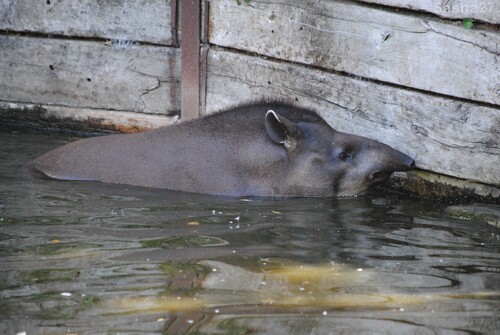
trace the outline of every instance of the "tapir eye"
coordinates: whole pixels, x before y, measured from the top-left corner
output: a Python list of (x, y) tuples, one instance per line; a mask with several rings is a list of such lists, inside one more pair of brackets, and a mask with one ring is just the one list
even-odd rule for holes
[(338, 157), (339, 157), (340, 160), (345, 161), (351, 158), (352, 158), (351, 154), (348, 154), (350, 153), (343, 151), (345, 152), (341, 152)]

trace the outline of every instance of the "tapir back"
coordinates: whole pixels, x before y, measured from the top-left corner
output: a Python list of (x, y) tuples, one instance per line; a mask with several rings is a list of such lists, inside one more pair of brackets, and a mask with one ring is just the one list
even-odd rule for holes
[(176, 125), (163, 127), (143, 133), (112, 135), (79, 140), (49, 152), (35, 160), (33, 165), (35, 169), (52, 178), (67, 180), (86, 180), (160, 188), (165, 188), (192, 192), (228, 195), (255, 194), (272, 194), (269, 180), (274, 176), (267, 168), (273, 165), (279, 156), (279, 148), (266, 140), (265, 128), (260, 120), (264, 117), (264, 112), (242, 111), (228, 112), (194, 120)]

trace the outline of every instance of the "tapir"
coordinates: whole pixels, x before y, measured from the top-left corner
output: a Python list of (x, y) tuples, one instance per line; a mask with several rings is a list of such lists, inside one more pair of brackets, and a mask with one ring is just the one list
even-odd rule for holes
[(95, 181), (227, 196), (329, 197), (355, 196), (384, 181), (395, 171), (404, 171), (415, 167), (413, 159), (383, 143), (363, 137), (341, 132), (334, 129), (314, 111), (283, 102), (263, 101), (238, 106), (200, 118), (143, 132), (130, 134), (118, 134), (82, 139), (65, 145), (41, 156), (33, 162), (34, 169), (54, 179)]

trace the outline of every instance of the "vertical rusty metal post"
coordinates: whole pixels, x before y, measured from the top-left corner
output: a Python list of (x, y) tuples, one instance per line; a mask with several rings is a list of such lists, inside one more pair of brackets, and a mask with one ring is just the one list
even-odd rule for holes
[(181, 14), (181, 46), (182, 56), (181, 60), (182, 64), (182, 76), (181, 91), (182, 95), (181, 108), (181, 119), (186, 120), (196, 118), (200, 116), (200, 107), (201, 103), (200, 98), (200, 34), (201, 12), (201, 5), (200, 0), (183, 0)]

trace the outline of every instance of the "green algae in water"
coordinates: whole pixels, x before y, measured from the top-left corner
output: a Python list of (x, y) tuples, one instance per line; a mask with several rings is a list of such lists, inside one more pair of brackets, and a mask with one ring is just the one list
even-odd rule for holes
[(230, 335), (240, 335), (249, 334), (251, 333), (251, 329), (238, 325), (236, 319), (229, 319), (227, 320), (223, 320), (219, 325), (220, 329), (224, 331), (225, 334)]
[(35, 313), (36, 318), (43, 320), (73, 319), (78, 313), (99, 303), (100, 299), (97, 297), (75, 294), (73, 294), (69, 297), (61, 295), (61, 292), (55, 292), (51, 291), (40, 294), (33, 295), (29, 297), (30, 301), (38, 303), (42, 310)]
[(198, 235), (196, 236), (178, 237), (141, 241), (141, 243), (144, 247), (151, 248), (166, 248), (179, 246), (184, 247), (205, 247), (224, 246), (230, 243), (226, 241), (217, 237), (206, 236), (202, 235)]
[(80, 297), (81, 306), (85, 308), (98, 304), (100, 301), (101, 300), (97, 297), (93, 296), (86, 296), (86, 295)]
[(36, 248), (35, 253), (41, 255), (49, 255), (62, 254), (68, 252), (74, 252), (79, 250), (94, 249), (102, 247), (101, 245), (88, 243), (76, 244), (78, 243), (51, 243), (53, 244), (48, 244), (40, 246)]
[(56, 216), (20, 216), (18, 217), (6, 217), (1, 221), (2, 225), (20, 225), (33, 224), (42, 225), (40, 224), (47, 225), (60, 225), (65, 224), (64, 219)]
[[(0, 247), (0, 253), (12, 254), (20, 252), (39, 256), (60, 255), (67, 253), (74, 253), (80, 251), (101, 248), (103, 245), (88, 243), (84, 243), (80, 244), (76, 243), (53, 243), (33, 246), (20, 244), (15, 246), (9, 246), (8, 248)], [(23, 240), (24, 237), (20, 238), (18, 237), (19, 240)]]
[(24, 271), (20, 272), (20, 281), (22, 284), (26, 284), (30, 285), (34, 284), (52, 282), (65, 282), (70, 281), (78, 277), (80, 273), (78, 270), (72, 269), (39, 269), (35, 270), (29, 271)]
[(185, 273), (193, 273), (197, 275), (205, 274), (210, 272), (212, 270), (207, 266), (196, 263), (175, 263), (171, 262), (169, 263), (161, 264), (160, 269), (166, 274), (170, 276), (177, 275), (181, 273), (187, 274)]
[(178, 296), (185, 297), (192, 296), (198, 293), (201, 289), (201, 284), (206, 275), (211, 272), (210, 268), (204, 265), (196, 263), (186, 263), (168, 262), (160, 265), (160, 269), (169, 277), (167, 287), (162, 290), (159, 294), (160, 297)]

